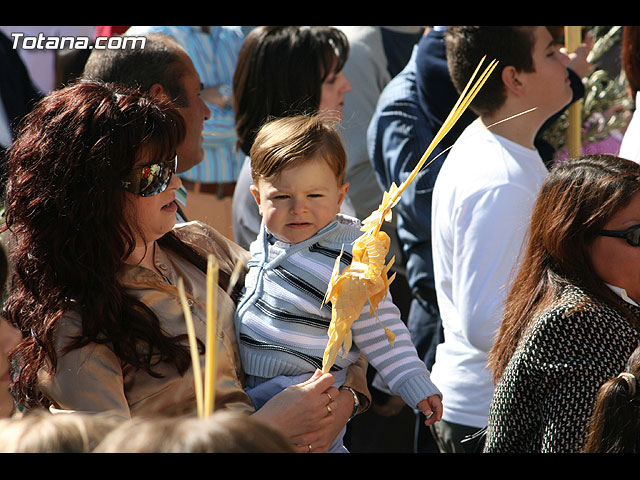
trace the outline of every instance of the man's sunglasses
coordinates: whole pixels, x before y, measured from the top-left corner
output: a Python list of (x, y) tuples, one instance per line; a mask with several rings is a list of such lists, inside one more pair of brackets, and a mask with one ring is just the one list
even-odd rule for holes
[(144, 197), (154, 196), (166, 190), (172, 176), (176, 172), (177, 166), (177, 154), (173, 159), (162, 162), (152, 163), (132, 170), (121, 183), (123, 188), (130, 193)]
[(640, 225), (635, 225), (625, 230), (618, 231), (616, 230), (604, 230), (600, 231), (600, 235), (625, 239), (629, 245), (636, 247), (640, 246)]

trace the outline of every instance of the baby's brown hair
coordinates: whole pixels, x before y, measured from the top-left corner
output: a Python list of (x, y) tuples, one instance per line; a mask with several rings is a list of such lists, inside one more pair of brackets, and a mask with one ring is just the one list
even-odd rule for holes
[(321, 158), (325, 160), (335, 174), (339, 186), (345, 182), (346, 168), (346, 153), (340, 135), (332, 126), (316, 116), (305, 115), (289, 116), (267, 122), (259, 131), (250, 152), (251, 164), (251, 174), (255, 185), (262, 178), (270, 178), (278, 175), (286, 168), (297, 165), (313, 158)]

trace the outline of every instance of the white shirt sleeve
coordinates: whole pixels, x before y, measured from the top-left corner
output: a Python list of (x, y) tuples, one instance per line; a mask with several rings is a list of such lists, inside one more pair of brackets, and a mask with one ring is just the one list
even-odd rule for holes
[(502, 318), (504, 300), (508, 291), (510, 279), (515, 274), (521, 249), (523, 245), (529, 222), (529, 213), (534, 201), (531, 193), (518, 186), (506, 185), (478, 192), (461, 205), (454, 213), (452, 223), (455, 227), (454, 236), (452, 271), (453, 284), (452, 300), (458, 311), (462, 332), (470, 344), (482, 351), (489, 351)]

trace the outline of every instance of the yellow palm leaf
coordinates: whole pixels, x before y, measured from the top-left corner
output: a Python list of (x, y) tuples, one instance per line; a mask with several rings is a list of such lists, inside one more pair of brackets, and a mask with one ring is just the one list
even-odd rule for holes
[[(409, 176), (398, 188), (394, 182), (388, 191), (384, 192), (380, 206), (363, 221), (361, 229), (364, 233), (354, 242), (352, 263), (341, 273), (340, 264), (341, 253), (335, 264), (324, 301), (332, 303), (332, 319), (328, 330), (329, 340), (323, 356), (323, 372), (327, 373), (336, 360), (339, 349), (343, 347), (343, 356), (347, 354), (351, 347), (351, 327), (362, 311), (366, 302), (370, 301), (370, 314), (377, 316), (378, 303), (386, 296), (389, 286), (395, 277), (387, 278), (388, 272), (393, 263), (394, 259), (385, 265), (385, 260), (390, 244), (389, 236), (380, 229), (384, 221), (390, 221), (392, 217), (392, 209), (398, 202), (402, 193), (418, 174), (437, 145), (458, 120), (497, 65), (497, 61), (493, 59), (476, 82), (472, 84), (485, 59), (483, 57), (451, 112), (418, 163)], [(385, 333), (392, 346), (396, 335), (384, 326)]]

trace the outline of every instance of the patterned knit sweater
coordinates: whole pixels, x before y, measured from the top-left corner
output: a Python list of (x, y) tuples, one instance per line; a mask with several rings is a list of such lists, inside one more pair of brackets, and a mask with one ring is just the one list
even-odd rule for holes
[[(566, 453), (579, 452), (585, 443), (596, 394), (601, 385), (624, 369), (627, 360), (640, 341), (640, 333), (629, 324), (619, 311), (594, 300), (579, 288), (572, 286), (564, 289), (557, 305), (539, 317), (529, 333), (523, 338), (496, 387), (492, 401), (488, 423), (485, 452), (545, 452)], [(630, 305), (636, 315), (640, 319), (640, 308)]]
[[(342, 268), (350, 264), (352, 243), (361, 235), (359, 220), (338, 214), (337, 219), (308, 240), (295, 244), (286, 244), (273, 239), (263, 226), (257, 239), (250, 247), (251, 256), (245, 281), (245, 291), (237, 309), (236, 324), (243, 368), (247, 374), (267, 378), (283, 375), (299, 375), (312, 372), (321, 367), (323, 354), (328, 341), (327, 332), (331, 317), (331, 304), (321, 306), (336, 259), (343, 247)], [(440, 393), (430, 380), (430, 375), (424, 363), (418, 356), (397, 308), (388, 297), (379, 304), (378, 316), (381, 323), (396, 334), (395, 347), (390, 345), (381, 326), (374, 317), (370, 317), (368, 302), (352, 327), (353, 345), (345, 359), (341, 350), (333, 368), (333, 372), (343, 369), (355, 361), (362, 351), (393, 392), (401, 396), (408, 405), (415, 407), (417, 403), (431, 395)]]

